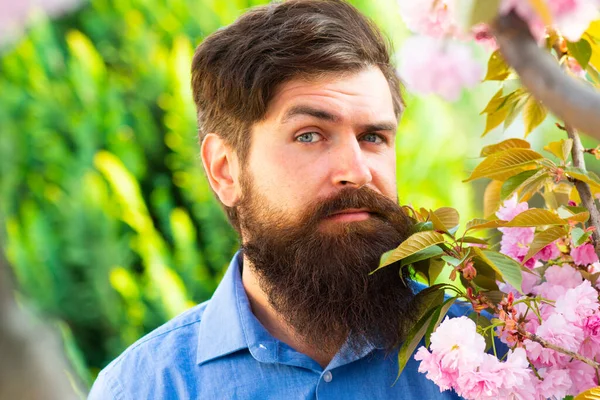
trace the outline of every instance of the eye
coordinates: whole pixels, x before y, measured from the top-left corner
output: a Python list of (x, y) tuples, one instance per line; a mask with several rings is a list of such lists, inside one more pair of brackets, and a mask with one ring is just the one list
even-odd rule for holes
[(314, 143), (319, 141), (322, 140), (322, 135), (316, 132), (306, 132), (296, 137), (296, 140), (303, 143)]
[(369, 134), (365, 134), (362, 138), (362, 140), (372, 143), (378, 144), (385, 143), (386, 141), (385, 137), (379, 134), (375, 133), (367, 133)]

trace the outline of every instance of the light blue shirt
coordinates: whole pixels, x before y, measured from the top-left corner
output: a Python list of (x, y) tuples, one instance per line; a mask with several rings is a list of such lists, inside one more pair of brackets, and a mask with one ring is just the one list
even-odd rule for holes
[[(136, 342), (101, 372), (92, 389), (88, 400), (201, 399), (320, 399), (460, 399), (453, 391), (442, 392), (418, 370), (418, 362), (411, 358), (398, 381), (394, 384), (397, 374), (397, 353), (388, 354), (372, 345), (357, 353), (344, 345), (325, 369), (312, 359), (271, 336), (252, 313), (241, 279), (241, 256), (239, 251), (234, 257), (225, 276), (211, 299), (181, 314)], [(466, 312), (462, 307), (454, 307), (451, 316)]]

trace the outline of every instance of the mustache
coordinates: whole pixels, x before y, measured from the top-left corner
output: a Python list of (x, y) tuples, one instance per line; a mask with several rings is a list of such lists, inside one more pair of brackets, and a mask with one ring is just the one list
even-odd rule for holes
[(364, 209), (373, 215), (382, 219), (387, 220), (395, 218), (402, 210), (400, 206), (391, 199), (369, 188), (363, 186), (360, 188), (344, 188), (332, 196), (322, 200), (315, 204), (314, 209), (310, 214), (312, 221), (316, 222), (348, 209)]

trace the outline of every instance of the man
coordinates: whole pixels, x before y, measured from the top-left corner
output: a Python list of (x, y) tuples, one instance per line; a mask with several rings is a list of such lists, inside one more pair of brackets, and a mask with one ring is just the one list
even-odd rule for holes
[(340, 0), (294, 0), (251, 9), (233, 24), (206, 38), (196, 51), (192, 67), (192, 88), (198, 112), (202, 162), (212, 187), (243, 243), (212, 299), (180, 315), (133, 345), (100, 374), (91, 394), (92, 399), (225, 399), (456, 398), (452, 393), (441, 391), (417, 371), (418, 364), (412, 359), (396, 384), (397, 363), (394, 351), (416, 319), (413, 288), (407, 275), (393, 266), (369, 275), (378, 265), (381, 254), (399, 245), (408, 235), (410, 222), (397, 204), (394, 139), (403, 107), (398, 79), (390, 62), (388, 47), (377, 28), (350, 5)]

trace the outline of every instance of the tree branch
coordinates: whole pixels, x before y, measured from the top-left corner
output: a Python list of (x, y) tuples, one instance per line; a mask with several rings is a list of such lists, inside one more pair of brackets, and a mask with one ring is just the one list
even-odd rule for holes
[(505, 60), (518, 74), (523, 85), (557, 117), (578, 130), (594, 137), (600, 140), (600, 94), (591, 86), (566, 74), (548, 52), (540, 48), (532, 36), (526, 23), (516, 13), (512, 12), (496, 18), (491, 25), (491, 29), (501, 52)]
[[(589, 212), (590, 216), (590, 223), (595, 229), (592, 234), (596, 254), (600, 257), (600, 213), (597, 207), (592, 193), (588, 184), (582, 181), (576, 180), (575, 185), (584, 206)], [(578, 134), (576, 130), (570, 125), (565, 123), (565, 128), (569, 138), (573, 140), (573, 144), (571, 152), (574, 167), (579, 168), (586, 172), (586, 167), (584, 159), (584, 149)]]
[(566, 355), (572, 358), (583, 362), (593, 367), (598, 371), (600, 371), (600, 363), (597, 362), (581, 355), (553, 344), (538, 336), (527, 331), (520, 327), (518, 329), (519, 334), (528, 339), (541, 345), (542, 347), (550, 349)]

